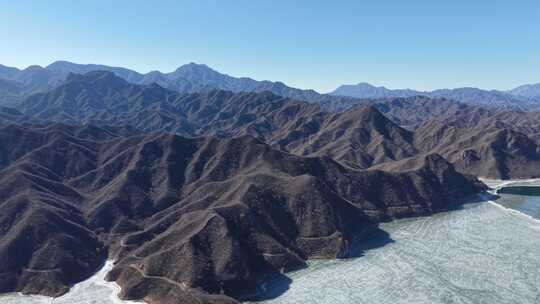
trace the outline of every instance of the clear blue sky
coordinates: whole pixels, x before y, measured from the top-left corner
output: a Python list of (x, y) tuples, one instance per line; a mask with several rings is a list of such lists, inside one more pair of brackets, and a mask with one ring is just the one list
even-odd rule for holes
[(356, 83), (364, 81), (393, 88), (431, 89), (445, 87), (474, 86), (485, 88), (507, 89), (524, 83), (540, 82), (540, 0), (467, 0), (439, 1), (435, 0), (321, 1), (206, 1), (202, 0), (184, 1), (89, 0), (85, 1), (17, 1), (0, 1), (0, 64), (22, 68), (34, 64), (45, 65), (60, 59), (83, 63), (99, 63), (131, 68), (141, 72), (153, 70), (172, 71), (179, 65), (191, 62), (204, 63), (220, 71), (236, 76), (247, 76), (257, 79), (281, 80), (292, 86), (328, 91), (343, 83)]

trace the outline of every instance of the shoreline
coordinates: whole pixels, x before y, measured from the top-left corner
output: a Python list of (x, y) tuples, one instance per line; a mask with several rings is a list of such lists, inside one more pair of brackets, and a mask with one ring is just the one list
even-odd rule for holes
[(499, 190), (504, 187), (511, 185), (536, 187), (540, 187), (540, 178), (524, 179), (519, 179), (503, 180), (495, 179), (481, 178), (477, 178), (491, 189), (486, 192), (494, 194)]
[(538, 182), (538, 186), (540, 186), (540, 178), (524, 179), (515, 179), (507, 180), (493, 179), (478, 177), (479, 180), (495, 191), (505, 186), (518, 183), (533, 183)]
[[(147, 304), (145, 300), (140, 301), (122, 300), (118, 296), (121, 292), (121, 287), (115, 282), (109, 282), (105, 280), (106, 274), (113, 268), (114, 262), (111, 260), (106, 260), (103, 266), (92, 276), (86, 280), (73, 285), (67, 293), (57, 298), (53, 298), (39, 295), (26, 295), (19, 293), (12, 293), (0, 294), (0, 300), (4, 300), (12, 295), (17, 296), (7, 301), (11, 303), (51, 304), (76, 303), (71, 297), (77, 297), (79, 293), (84, 294), (86, 288), (94, 289), (97, 287), (104, 287), (102, 292), (103, 298), (98, 298), (105, 303), (107, 301), (113, 304)], [(540, 220), (529, 215), (514, 209), (506, 207), (488, 198), (488, 196), (480, 194), (480, 198), (485, 202), (498, 208), (529, 223), (533, 229), (540, 230)], [(499, 180), (479, 178), (479, 180), (483, 182), (491, 189), (486, 192), (496, 194), (498, 190), (509, 185), (527, 183), (537, 183), (540, 187), (540, 179), (533, 179)], [(84, 298), (80, 298), (81, 303), (86, 303)], [(98, 300), (94, 297), (93, 300)]]
[(114, 265), (114, 261), (110, 260), (106, 260), (104, 267), (98, 272), (104, 272), (104, 277), (95, 283), (97, 285), (102, 286), (107, 288), (112, 291), (109, 297), (113, 303), (124, 304), (147, 304), (147, 302), (143, 301), (122, 300), (119, 296), (121, 292), (121, 287), (114, 281), (107, 281), (104, 279), (107, 273), (112, 269)]
[[(479, 178), (479, 180), (485, 183), (489, 187), (493, 190), (489, 190), (488, 193), (497, 194), (499, 190), (506, 186), (513, 185), (517, 184), (523, 186), (540, 186), (540, 178), (528, 179), (501, 180), (500, 180)], [(504, 210), (514, 215), (526, 220), (535, 226), (538, 226), (540, 223), (540, 219), (534, 217), (518, 210), (506, 207), (490, 199), (486, 198), (486, 202), (494, 205), (499, 208)], [(532, 183), (538, 183), (538, 185), (529, 185)], [(540, 225), (539, 227), (532, 227), (540, 230)]]
[[(118, 304), (148, 304), (144, 301), (121, 300), (118, 295), (121, 291), (121, 287), (115, 282), (109, 282), (105, 280), (106, 274), (112, 269), (114, 262), (111, 260), (107, 260), (102, 267), (92, 276), (87, 279), (72, 286), (66, 294), (56, 298), (40, 295), (25, 295), (19, 292), (0, 294), (0, 302), (3, 303), (13, 304), (17, 303), (24, 304), (72, 304), (95, 303), (93, 301), (101, 301), (97, 303)], [(90, 294), (101, 288), (99, 296)]]
[[(381, 228), (390, 234), (393, 244), (370, 249), (360, 258), (337, 262), (332, 261), (317, 263), (314, 269), (301, 272), (295, 275), (288, 291), (277, 298), (269, 300), (259, 304), (335, 303), (340, 304), (359, 303), (358, 299), (369, 300), (374, 303), (443, 303), (451, 296), (458, 303), (481, 302), (502, 304), (509, 303), (536, 303), (533, 299), (538, 294), (534, 286), (535, 280), (528, 280), (526, 274), (532, 273), (524, 266), (538, 265), (539, 260), (534, 253), (538, 247), (538, 224), (489, 200), (486, 192), (480, 201), (465, 205), (464, 209), (442, 213), (429, 217), (385, 223)], [(518, 282), (520, 296), (514, 293), (515, 287), (512, 282)], [(395, 291), (407, 290), (406, 295)], [(525, 263), (529, 257), (534, 264)], [(521, 257), (516, 262), (515, 254)], [(516, 252), (509, 253), (509, 248)], [(245, 304), (258, 304), (249, 302)]]

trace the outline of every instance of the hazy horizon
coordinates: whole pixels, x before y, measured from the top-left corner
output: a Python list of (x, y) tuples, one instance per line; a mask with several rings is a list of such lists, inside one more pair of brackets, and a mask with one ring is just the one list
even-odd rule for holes
[[(383, 87), (392, 90), (415, 90), (421, 92), (428, 92), (439, 89), (447, 89), (470, 88), (478, 88), (484, 90), (490, 90), (507, 91), (523, 85), (528, 85), (540, 83), (540, 81), (536, 82), (523, 83), (516, 86), (502, 89), (492, 88), (476, 87), (471, 85), (467, 85), (460, 87), (440, 87), (428, 90), (408, 87), (391, 87), (384, 84), (378, 84), (365, 81), (359, 81), (355, 83), (343, 83), (328, 91), (321, 91), (314, 88), (304, 87), (296, 87), (286, 83), (285, 84), (296, 88), (308, 90), (311, 89), (315, 90), (319, 93), (326, 94), (330, 93), (342, 85), (358, 85), (364, 83), (377, 87)], [(173, 72), (182, 65), (193, 64), (205, 65), (214, 70), (222, 74), (225, 74), (236, 78), (249, 77), (244, 75), (232, 75), (224, 71), (217, 70), (212, 67), (204, 63), (190, 62), (180, 65), (172, 70), (162, 71), (154, 69), (142, 72), (129, 67), (105, 64), (95, 62), (87, 63), (71, 62), (73, 61), (63, 60), (58, 60), (42, 65), (35, 64), (21, 67), (0, 63), (0, 66), (12, 67), (21, 70), (23, 70), (32, 66), (39, 66), (44, 68), (58, 61), (65, 61), (77, 64), (88, 65), (105, 65), (111, 67), (116, 67), (125, 68), (141, 74), (145, 74), (154, 71), (158, 71), (164, 73), (168, 73)], [(283, 82), (279, 79), (259, 79), (253, 78), (254, 80), (261, 81)]]
[(261, 80), (281, 81), (290, 86), (326, 93), (343, 84), (369, 83), (390, 88), (409, 88), (422, 91), (443, 88), (470, 87), (505, 90), (524, 84), (540, 83), (540, 2), (531, 0), (507, 1), (456, 1), (449, 3), (434, 3), (430, 1), (398, 1), (368, 2), (346, 1), (338, 4), (318, 1), (252, 3), (248, 1), (228, 2), (212, 2), (166, 1), (155, 3), (140, 1), (116, 1), (112, 3), (100, 0), (87, 2), (56, 1), (52, 3), (46, 2), (18, 1), (0, 4), (0, 32), (7, 46), (0, 49), (1, 64), (22, 68), (35, 64), (44, 66), (59, 59), (79, 63), (93, 63), (125, 67), (143, 73), (153, 70), (172, 71), (182, 64), (193, 62), (206, 64), (219, 72)]

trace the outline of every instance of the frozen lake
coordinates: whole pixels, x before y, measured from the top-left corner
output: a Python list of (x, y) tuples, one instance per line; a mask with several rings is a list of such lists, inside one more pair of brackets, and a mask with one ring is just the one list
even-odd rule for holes
[[(272, 299), (258, 302), (264, 304), (315, 304), (319, 303), (344, 304), (376, 303), (381, 304), (418, 304), (427, 303), (455, 304), (459, 303), (482, 304), (540, 304), (540, 222), (531, 216), (539, 209), (540, 198), (502, 195), (497, 202), (484, 202), (465, 205), (463, 209), (422, 218), (403, 220), (383, 224), (362, 245), (360, 257), (346, 260), (312, 261), (307, 269), (288, 274), (293, 282), (269, 284), (267, 294), (273, 296), (280, 295)], [(109, 261), (103, 269), (90, 279), (75, 286), (64, 297), (53, 299), (45, 297), (11, 294), (0, 296), (0, 304), (92, 304), (135, 303), (119, 300), (116, 295), (119, 290), (117, 284), (104, 282), (103, 278), (112, 265)], [(512, 208), (525, 212), (531, 210), (528, 215), (505, 208)]]
[[(428, 217), (382, 224), (381, 231), (374, 232), (372, 238), (373, 248), (365, 250), (362, 257), (347, 260), (331, 261), (312, 261), (309, 268), (289, 274), (292, 281), (285, 292), (276, 298), (260, 302), (266, 304), (315, 304), (319, 303), (346, 304), (376, 303), (381, 304), (439, 303), (444, 304), (472, 303), (501, 304), (540, 304), (540, 222), (528, 216), (500, 206), (516, 206), (523, 203), (523, 197), (520, 202), (504, 202), (510, 198), (505, 195), (495, 203), (491, 202), (468, 204), (461, 210), (443, 213)], [(285, 283), (267, 287), (270, 295), (281, 294)], [(538, 202), (538, 197), (529, 197), (528, 199)], [(539, 204), (525, 203), (530, 208)]]
[(112, 267), (112, 262), (108, 261), (101, 270), (89, 279), (74, 286), (68, 293), (61, 297), (54, 299), (42, 296), (26, 296), (16, 293), (0, 295), (0, 303), (3, 304), (136, 304), (134, 303), (141, 304), (141, 302), (127, 301), (120, 300), (117, 296), (120, 290), (117, 284), (105, 281), (104, 279), (106, 274)]
[(540, 181), (532, 181), (528, 182), (517, 182), (504, 185), (505, 189), (510, 189), (515, 190), (510, 192), (525, 194), (530, 194), (528, 195), (520, 195), (497, 192), (497, 193), (501, 198), (496, 202), (505, 207), (513, 209), (537, 219), (540, 219)]

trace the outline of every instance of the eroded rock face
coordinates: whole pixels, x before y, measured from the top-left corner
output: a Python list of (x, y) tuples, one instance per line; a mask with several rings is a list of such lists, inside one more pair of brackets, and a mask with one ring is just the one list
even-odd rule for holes
[(365, 168), (378, 163), (414, 156), (417, 152), (412, 143), (413, 135), (387, 119), (374, 108), (367, 106), (359, 106), (345, 113), (333, 113), (322, 110), (319, 105), (299, 101), (273, 94), (267, 91), (255, 93), (234, 93), (230, 91), (216, 90), (188, 94), (171, 91), (157, 85), (136, 85), (128, 82), (110, 72), (95, 71), (83, 75), (71, 74), (63, 84), (49, 91), (28, 97), (19, 106), (23, 113), (37, 119), (67, 123), (90, 123), (102, 125), (130, 125), (145, 132), (167, 131), (187, 137), (208, 136), (213, 135), (223, 138), (250, 135), (261, 139), (279, 149), (305, 156), (329, 156), (355, 168)]
[(538, 142), (522, 133), (510, 129), (494, 127), (459, 128), (436, 122), (431, 122), (418, 129), (415, 134), (415, 146), (424, 153), (438, 153), (454, 164), (458, 171), (478, 176), (501, 179), (518, 178), (534, 178), (540, 176), (540, 147)]
[(483, 187), (476, 179), (459, 173), (441, 157), (434, 155), (416, 159), (409, 168), (391, 173), (379, 170), (359, 171), (345, 167), (330, 158), (301, 157), (277, 150), (250, 136), (222, 140), (211, 137), (191, 139), (163, 133), (129, 136), (115, 130), (85, 127), (84, 133), (78, 128), (59, 125), (32, 128), (11, 125), (0, 129), (0, 142), (3, 158), (0, 169), (0, 256), (2, 260), (0, 282), (0, 290), (57, 295), (66, 291), (69, 284), (79, 281), (99, 268), (107, 254), (118, 262), (107, 278), (122, 285), (122, 296), (129, 299), (144, 299), (152, 303), (234, 303), (254, 293), (256, 282), (264, 277), (304, 266), (307, 258), (333, 258), (346, 256), (352, 239), (359, 236), (366, 227), (379, 221), (399, 217), (422, 215), (445, 209), (456, 199), (479, 191)]
[(440, 154), (456, 166), (459, 172), (492, 178), (528, 178), (538, 176), (540, 151), (536, 140), (538, 113), (487, 109), (444, 99), (432, 99), (424, 97), (397, 98), (384, 101), (370, 101), (373, 106), (358, 105), (341, 113), (333, 113), (323, 110), (320, 105), (295, 100), (266, 92), (238, 92), (215, 90), (194, 93), (178, 93), (156, 85), (136, 85), (117, 76), (112, 72), (94, 71), (83, 75), (71, 74), (63, 84), (48, 91), (30, 96), (20, 103), (19, 112), (0, 110), (0, 116), (10, 121), (44, 120), (73, 124), (96, 124), (100, 126), (115, 126), (130, 125), (144, 132), (165, 131), (188, 137), (211, 136), (227, 138), (249, 135), (259, 138), (275, 148), (298, 155), (310, 157), (330, 157), (354, 169), (364, 169), (381, 164), (426, 154)]

